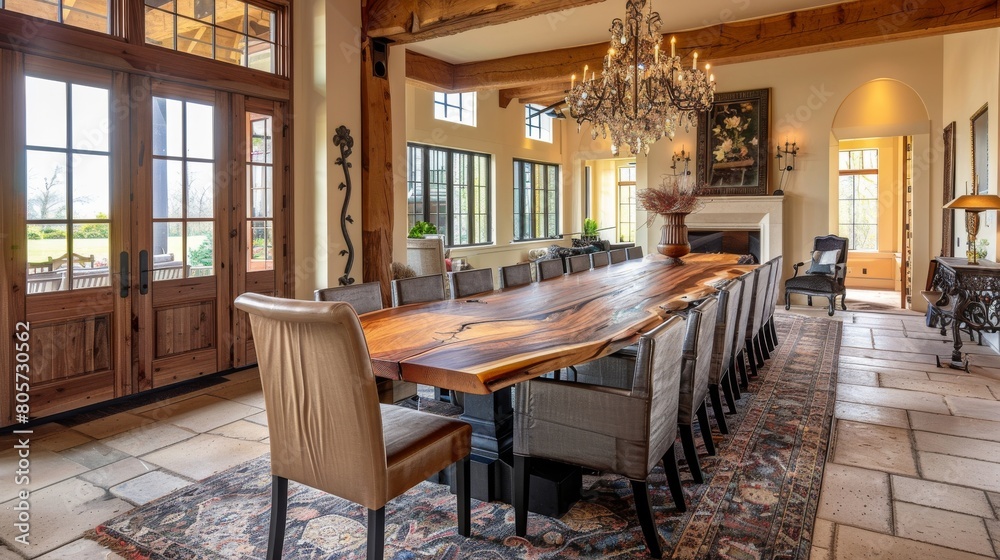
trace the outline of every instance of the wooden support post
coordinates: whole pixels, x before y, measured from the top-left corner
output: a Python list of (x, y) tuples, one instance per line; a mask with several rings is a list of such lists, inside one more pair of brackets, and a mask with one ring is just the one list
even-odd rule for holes
[(368, 39), (362, 47), (361, 84), (362, 107), (361, 111), (362, 173), (361, 177), (362, 219), (362, 246), (363, 282), (380, 282), (384, 306), (390, 305), (390, 292), (392, 253), (394, 180), (392, 162), (392, 133), (390, 88), (388, 79), (373, 76), (372, 42)]

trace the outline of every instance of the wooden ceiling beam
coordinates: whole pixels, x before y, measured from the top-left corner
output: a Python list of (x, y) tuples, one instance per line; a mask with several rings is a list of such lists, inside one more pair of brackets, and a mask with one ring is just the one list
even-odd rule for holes
[(556, 100), (565, 98), (568, 84), (564, 84), (556, 82), (513, 88), (503, 89), (499, 91), (500, 108), (506, 108), (510, 102), (516, 100), (524, 104), (532, 103), (547, 106), (552, 104)]
[(367, 4), (365, 29), (368, 37), (389, 39), (397, 43), (406, 43), (454, 34), (477, 28), (506, 23), (533, 16), (565, 10), (599, 2), (604, 0), (505, 0), (501, 2), (483, 2), (479, 0), (369, 0)]
[[(697, 50), (700, 60), (717, 66), (797, 54), (816, 52), (1000, 26), (1000, 0), (860, 0), (739, 22), (728, 23), (667, 35), (677, 37), (678, 51), (684, 56)], [(586, 65), (599, 69), (608, 48), (607, 42), (591, 45), (462, 64), (448, 65), (451, 72), (450, 89), (457, 91), (516, 88), (532, 84), (555, 83), (566, 89), (570, 73)], [(407, 76), (437, 85), (417, 77), (422, 71), (411, 67), (408, 59)]]

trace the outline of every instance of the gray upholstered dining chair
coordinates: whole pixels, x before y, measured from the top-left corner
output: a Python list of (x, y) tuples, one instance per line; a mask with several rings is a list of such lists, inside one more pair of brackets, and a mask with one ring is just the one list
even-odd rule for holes
[(751, 301), (746, 336), (746, 356), (750, 365), (750, 372), (752, 376), (757, 376), (760, 368), (764, 366), (764, 357), (760, 335), (762, 326), (769, 278), (772, 264), (768, 261), (756, 269), (757, 273), (754, 292)]
[(772, 259), (772, 283), (770, 295), (767, 301), (764, 318), (764, 332), (768, 347), (772, 351), (777, 347), (778, 343), (776, 330), (774, 324), (774, 317), (778, 296), (780, 292), (781, 278), (783, 270), (783, 256), (780, 255)]
[(362, 314), (383, 309), (380, 284), (376, 282), (361, 283), (315, 290), (314, 301), (343, 301), (351, 304), (357, 314)]
[(567, 272), (570, 274), (586, 271), (591, 269), (591, 262), (589, 254), (584, 254), (580, 255), (574, 255), (566, 258), (567, 268)]
[(733, 385), (735, 399), (741, 398), (739, 387), (747, 388), (749, 382), (746, 365), (746, 335), (750, 322), (750, 315), (759, 271), (755, 269), (739, 277), (742, 281), (742, 293), (740, 299), (739, 313), (733, 343), (733, 362), (730, 367), (735, 382), (737, 370), (739, 374), (739, 383)]
[(456, 299), (463, 298), (473, 295), (488, 292), (492, 292), (494, 288), (492, 268), (480, 268), (453, 272), (449, 272), (448, 274), (452, 297)]
[(617, 264), (623, 262), (627, 260), (627, 252), (626, 248), (622, 248), (609, 251), (609, 256), (610, 264)]
[(722, 434), (728, 434), (728, 427), (726, 423), (720, 392), (721, 387), (731, 411), (735, 413), (735, 400), (732, 387), (730, 365), (732, 360), (733, 342), (739, 310), (739, 299), (742, 294), (742, 281), (738, 278), (719, 288), (717, 295), (717, 313), (708, 389), (716, 421)]
[(637, 260), (643, 258), (643, 251), (641, 246), (635, 246), (626, 248), (627, 258), (629, 260)]
[(531, 268), (529, 263), (521, 263), (517, 264), (499, 267), (500, 283), (501, 288), (510, 288), (525, 285), (532, 283), (531, 272)]
[(773, 315), (777, 292), (779, 288), (778, 283), (780, 275), (780, 257), (775, 257), (767, 262), (770, 266), (769, 270), (767, 291), (765, 297), (762, 318), (761, 330), (758, 334), (762, 356), (765, 360), (770, 359), (770, 354), (776, 347), (772, 340), (771, 334), (769, 328), (769, 323)]
[(591, 253), (590, 258), (591, 268), (600, 268), (608, 266), (610, 264), (610, 260), (609, 253), (605, 251), (601, 251), (596, 253)]
[(684, 451), (693, 480), (702, 484), (703, 480), (694, 439), (693, 420), (697, 416), (706, 449), (709, 455), (715, 455), (715, 450), (706, 408), (717, 313), (717, 298), (708, 298), (688, 312), (686, 333), (683, 349), (678, 416), (678, 430), (680, 434)]
[(542, 281), (561, 276), (565, 273), (562, 259), (556, 258), (536, 261), (536, 274), (538, 281)]
[[(368, 283), (356, 284), (321, 289), (314, 291), (314, 301), (342, 301), (350, 304), (358, 315), (383, 309), (380, 285), (377, 281)], [(380, 402), (391, 403), (402, 401), (417, 396), (417, 384), (395, 379), (377, 379), (377, 386)]]
[(635, 359), (608, 357), (590, 363), (591, 367), (631, 370), (630, 388), (623, 389), (580, 383), (561, 383), (543, 379), (533, 379), (519, 385), (516, 394), (514, 448), (514, 485), (515, 531), (520, 537), (527, 534), (530, 458), (545, 458), (626, 476), (631, 482), (636, 510), (649, 552), (655, 558), (661, 558), (661, 548), (651, 509), (646, 481), (656, 464), (662, 461), (675, 505), (680, 512), (686, 509), (674, 451), (677, 429), (678, 395), (685, 321), (676, 315), (640, 337)]
[(269, 431), (272, 497), (267, 559), (280, 559), (286, 522), (288, 485), (289, 479), (354, 502), (368, 509), (368, 559), (383, 559), (386, 503), (449, 465), (455, 464), (458, 490), (458, 532), (465, 537), (471, 533), (469, 478), (472, 427), (464, 422), (393, 405), (379, 405), (368, 347), (357, 316), (349, 304), (341, 302), (306, 302), (246, 293), (235, 299), (235, 307), (249, 314), (255, 341)]
[(444, 300), (445, 294), (442, 276), (437, 274), (393, 280), (391, 284), (392, 303), (393, 307), (410, 304)]

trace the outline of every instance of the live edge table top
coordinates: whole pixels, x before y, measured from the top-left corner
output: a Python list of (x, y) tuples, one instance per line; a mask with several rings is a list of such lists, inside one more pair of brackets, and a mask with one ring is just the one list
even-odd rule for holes
[(487, 394), (539, 375), (607, 355), (637, 341), (640, 334), (662, 322), (667, 312), (716, 291), (712, 284), (739, 276), (756, 267), (736, 264), (736, 254), (691, 254), (679, 265), (669, 265), (658, 255), (517, 287), (478, 294), (470, 298), (409, 305), (365, 314), (360, 317), (376, 375), (476, 394)]

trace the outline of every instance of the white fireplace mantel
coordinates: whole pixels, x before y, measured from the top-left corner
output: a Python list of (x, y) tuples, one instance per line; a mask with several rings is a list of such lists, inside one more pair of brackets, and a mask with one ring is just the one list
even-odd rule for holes
[(783, 234), (783, 196), (732, 196), (728, 197), (703, 197), (704, 207), (696, 213), (688, 215), (685, 221), (690, 230), (760, 230), (761, 238), (761, 261), (765, 262), (782, 254)]

